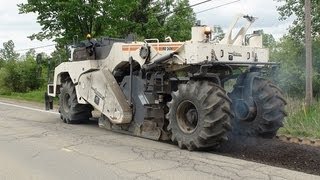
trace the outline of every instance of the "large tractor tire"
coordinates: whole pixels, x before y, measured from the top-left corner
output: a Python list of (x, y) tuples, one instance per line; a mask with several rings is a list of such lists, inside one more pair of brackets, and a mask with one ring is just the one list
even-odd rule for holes
[(206, 81), (190, 81), (186, 84), (182, 84), (178, 86), (178, 91), (172, 93), (172, 101), (168, 103), (169, 111), (167, 117), (169, 120), (168, 130), (172, 132), (171, 140), (176, 143), (181, 149), (196, 150), (214, 148), (218, 146), (223, 142), (227, 140), (227, 132), (231, 129), (230, 120), (232, 116), (230, 104), (231, 104), (231, 100), (227, 96), (225, 91), (219, 86), (213, 83)]
[[(235, 115), (231, 122), (234, 134), (236, 134), (254, 137), (271, 138), (275, 137), (279, 128), (283, 126), (283, 122), (286, 115), (285, 110), (286, 101), (283, 96), (283, 94), (280, 89), (271, 82), (270, 81), (257, 76), (252, 80), (252, 88), (251, 97), (244, 97), (243, 91), (250, 89), (249, 87), (238, 81), (234, 88), (233, 92), (228, 95), (232, 100), (232, 109)], [(243, 101), (243, 99), (251, 99), (251, 103), (247, 101)]]
[(83, 122), (89, 120), (92, 116), (92, 106), (87, 104), (79, 104), (77, 100), (76, 90), (74, 85), (70, 79), (69, 79), (63, 83), (60, 92), (59, 101), (60, 105), (59, 109), (60, 115), (60, 117), (63, 121), (64, 122), (68, 124), (75, 124)]

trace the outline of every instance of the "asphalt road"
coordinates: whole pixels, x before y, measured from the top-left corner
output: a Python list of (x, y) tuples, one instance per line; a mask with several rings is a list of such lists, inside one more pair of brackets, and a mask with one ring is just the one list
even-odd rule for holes
[[(290, 180), (297, 179), (320, 179), (320, 177), (284, 169), (246, 161), (231, 158), (204, 152), (190, 152), (178, 149), (175, 145), (168, 144), (111, 132), (98, 128), (97, 124), (71, 125), (64, 124), (60, 121), (58, 113), (52, 112), (46, 112), (33, 105), (20, 103), (13, 103), (19, 106), (0, 100), (0, 179), (44, 179), (48, 180), (53, 179), (65, 180), (76, 179), (153, 179), (195, 179), (199, 180), (204, 179), (266, 179), (279, 180), (286, 179)], [(25, 107), (35, 107), (35, 109)]]

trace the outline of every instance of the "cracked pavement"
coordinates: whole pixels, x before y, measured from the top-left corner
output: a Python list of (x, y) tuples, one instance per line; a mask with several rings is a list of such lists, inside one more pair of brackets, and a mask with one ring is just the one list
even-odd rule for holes
[[(247, 161), (222, 156), (211, 153), (203, 152), (190, 152), (185, 150), (181, 150), (176, 146), (168, 143), (164, 143), (107, 131), (98, 127), (96, 123), (77, 125), (68, 125), (61, 122), (58, 114), (50, 113), (6, 105), (0, 103), (0, 157), (1, 161), (0, 166), (0, 179), (102, 179), (134, 179), (138, 180), (149, 179), (229, 179), (258, 179), (283, 180), (302, 179), (306, 180), (313, 179), (320, 179), (320, 177), (298, 172)], [(30, 106), (34, 105), (19, 103), (19, 105)]]

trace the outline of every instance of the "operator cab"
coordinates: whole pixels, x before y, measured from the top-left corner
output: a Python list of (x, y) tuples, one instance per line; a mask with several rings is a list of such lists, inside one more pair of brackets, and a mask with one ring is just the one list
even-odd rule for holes
[(130, 43), (134, 41), (134, 40), (133, 36), (129, 35), (127, 38), (123, 39), (112, 38), (108, 37), (104, 37), (97, 40), (96, 39), (92, 39), (90, 34), (87, 35), (87, 40), (81, 42), (71, 48), (71, 61), (75, 61), (94, 60), (102, 60), (106, 58), (109, 54), (112, 48), (114, 43), (120, 42), (125, 43)]

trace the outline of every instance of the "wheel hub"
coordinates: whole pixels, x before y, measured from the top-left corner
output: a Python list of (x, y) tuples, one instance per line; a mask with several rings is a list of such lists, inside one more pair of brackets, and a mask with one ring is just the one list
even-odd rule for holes
[(194, 104), (189, 101), (184, 101), (182, 102), (181, 102), (177, 109), (176, 115), (179, 128), (185, 133), (186, 133), (190, 134), (194, 132), (198, 124), (198, 112)]
[(237, 100), (235, 103), (235, 114), (238, 119), (242, 121), (253, 122), (256, 117), (257, 113), (257, 109), (256, 104), (252, 101), (251, 103), (244, 100)]
[(186, 117), (188, 122), (193, 125), (196, 125), (198, 120), (198, 114), (196, 109), (191, 109), (187, 112)]

